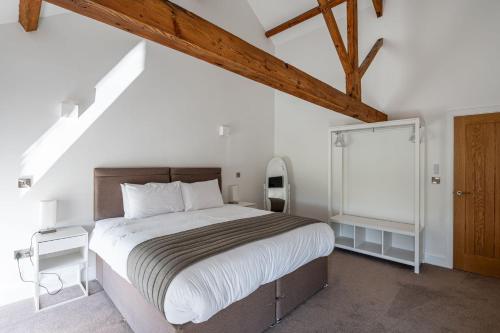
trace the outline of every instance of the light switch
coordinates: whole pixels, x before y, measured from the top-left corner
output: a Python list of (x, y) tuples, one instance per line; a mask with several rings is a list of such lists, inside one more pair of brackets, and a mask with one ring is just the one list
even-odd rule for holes
[(226, 137), (230, 135), (230, 127), (226, 125), (223, 125), (219, 126), (219, 136), (224, 136)]

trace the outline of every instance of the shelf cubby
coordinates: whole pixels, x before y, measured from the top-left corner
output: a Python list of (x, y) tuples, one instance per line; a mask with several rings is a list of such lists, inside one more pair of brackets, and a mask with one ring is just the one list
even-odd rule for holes
[(338, 223), (333, 223), (332, 226), (335, 232), (336, 238), (336, 242), (337, 246), (341, 247), (350, 248), (354, 247), (354, 226)]
[(397, 234), (390, 232), (384, 232), (384, 238), (383, 255), (387, 257), (391, 258), (391, 260), (397, 261), (402, 263), (413, 264), (415, 259), (414, 242), (413, 237), (405, 235)]
[(358, 226), (355, 226), (355, 248), (361, 251), (364, 251), (376, 254), (382, 254), (382, 233), (381, 231)]

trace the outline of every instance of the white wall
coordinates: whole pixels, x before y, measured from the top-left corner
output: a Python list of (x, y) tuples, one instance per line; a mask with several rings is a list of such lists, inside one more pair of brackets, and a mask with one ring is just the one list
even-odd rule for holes
[[(384, 45), (363, 79), (363, 101), (390, 115), (390, 120), (421, 116), (426, 123), (427, 148), (425, 205), (426, 211), (425, 250), (426, 260), (432, 263), (450, 267), (452, 263), (452, 220), (451, 201), (452, 175), (449, 163), (451, 145), (448, 139), (450, 135), (449, 113), (457, 109), (474, 109), (480, 106), (494, 106), (481, 110), (500, 111), (495, 105), (500, 105), (499, 82), (500, 68), (496, 64), (500, 54), (500, 45), (497, 41), (500, 28), (500, 2), (493, 0), (470, 1), (466, 0), (415, 1), (407, 0), (386, 0), (384, 16), (377, 20), (372, 9), (365, 9), (360, 12), (360, 62), (378, 37), (384, 37)], [(293, 194), (295, 213), (326, 219), (328, 198), (327, 193), (327, 130), (329, 126), (356, 122), (351, 119), (277, 92), (275, 115), (275, 153), (289, 159), (292, 168), (291, 179), (295, 190)], [(315, 30), (276, 46), (277, 56), (334, 86), (343, 89), (345, 85), (344, 76), (336, 53), (326, 28), (322, 26)], [(442, 185), (431, 185), (430, 180), (433, 163), (441, 164)], [(345, 19), (338, 22), (343, 32), (345, 28)]]
[[(58, 199), (60, 224), (93, 225), (92, 176), (94, 167), (185, 166), (222, 166), (224, 186), (240, 182), (242, 199), (262, 203), (261, 189), (266, 163), (273, 156), (274, 106), (274, 93), (272, 89), (159, 45), (147, 42), (145, 70), (130, 86), (57, 161), (29, 192), (23, 195), (17, 188), (17, 179), (22, 173), (23, 153), (59, 120), (58, 106), (63, 100), (72, 99), (86, 106), (92, 104), (94, 86), (132, 49), (140, 42), (139, 38), (74, 14), (67, 14), (43, 19), (38, 32), (27, 34), (17, 24), (0, 25), (0, 225), (0, 262), (2, 266), (0, 277), (0, 305), (31, 296), (32, 286), (19, 281), (13, 250), (29, 247), (30, 236), (37, 228), (38, 200)], [(246, 39), (272, 52), (274, 47), (263, 35), (263, 29), (244, 1), (223, 0), (198, 2), (187, 1), (178, 2)], [(230, 125), (232, 134), (227, 138), (218, 137), (218, 125)], [(27, 278), (31, 278), (29, 264), (24, 267)], [(239, 180), (234, 177), (237, 170), (243, 176)], [(45, 155), (51, 157), (50, 148)]]
[[(44, 18), (38, 32), (27, 34), (16, 24), (0, 25), (0, 225), (3, 231), (0, 235), (0, 305), (31, 296), (32, 286), (19, 282), (12, 250), (28, 247), (30, 235), (36, 230), (38, 200), (53, 198), (60, 199), (59, 215), (63, 224), (92, 224), (92, 169), (103, 166), (222, 166), (225, 185), (241, 182), (242, 199), (261, 202), (261, 185), (266, 164), (274, 152), (287, 158), (290, 168), (295, 213), (325, 219), (327, 215), (327, 127), (356, 121), (268, 88), (215, 67), (158, 45), (147, 43), (145, 70), (99, 119), (70, 147), (31, 191), (23, 195), (16, 187), (16, 180), (22, 173), (23, 153), (58, 121), (58, 106), (62, 100), (73, 99), (85, 106), (91, 105), (95, 86), (141, 39), (73, 14)], [(361, 61), (377, 37), (384, 36), (385, 44), (363, 80), (363, 98), (365, 102), (389, 114), (391, 119), (422, 116), (427, 124), (427, 169), (440, 162), (443, 185), (430, 185), (429, 170), (426, 180), (426, 256), (431, 262), (447, 266), (451, 264), (451, 221), (450, 110), (467, 109), (497, 111), (500, 67), (495, 65), (500, 55), (500, 44), (495, 43), (500, 26), (500, 3), (494, 0), (446, 0), (436, 1), (386, 0), (384, 17), (377, 20), (372, 10), (362, 10), (360, 17), (360, 41)], [(344, 76), (326, 28), (313, 29), (309, 26), (308, 33), (275, 47), (278, 56), (336, 87), (344, 88)], [(272, 51), (274, 47), (263, 36), (263, 30), (245, 1), (216, 0), (198, 1), (183, 0), (178, 3), (262, 48)], [(224, 139), (217, 136), (217, 127), (222, 124), (231, 124), (233, 135)], [(236, 170), (243, 173), (239, 182), (233, 177)], [(345, 20), (339, 22), (345, 29)]]

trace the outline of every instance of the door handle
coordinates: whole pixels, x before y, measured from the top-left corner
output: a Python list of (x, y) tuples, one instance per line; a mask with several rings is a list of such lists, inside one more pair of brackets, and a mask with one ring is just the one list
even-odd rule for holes
[(455, 194), (460, 197), (466, 195), (473, 194), (470, 192), (458, 191), (457, 190)]

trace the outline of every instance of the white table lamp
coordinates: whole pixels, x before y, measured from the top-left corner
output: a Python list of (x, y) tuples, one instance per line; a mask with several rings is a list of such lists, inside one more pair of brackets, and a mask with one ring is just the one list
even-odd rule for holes
[(55, 226), (57, 221), (57, 200), (51, 200), (49, 201), (40, 201), (40, 221), (39, 219), (40, 227), (40, 233), (44, 234), (45, 233), (55, 232), (56, 230)]

